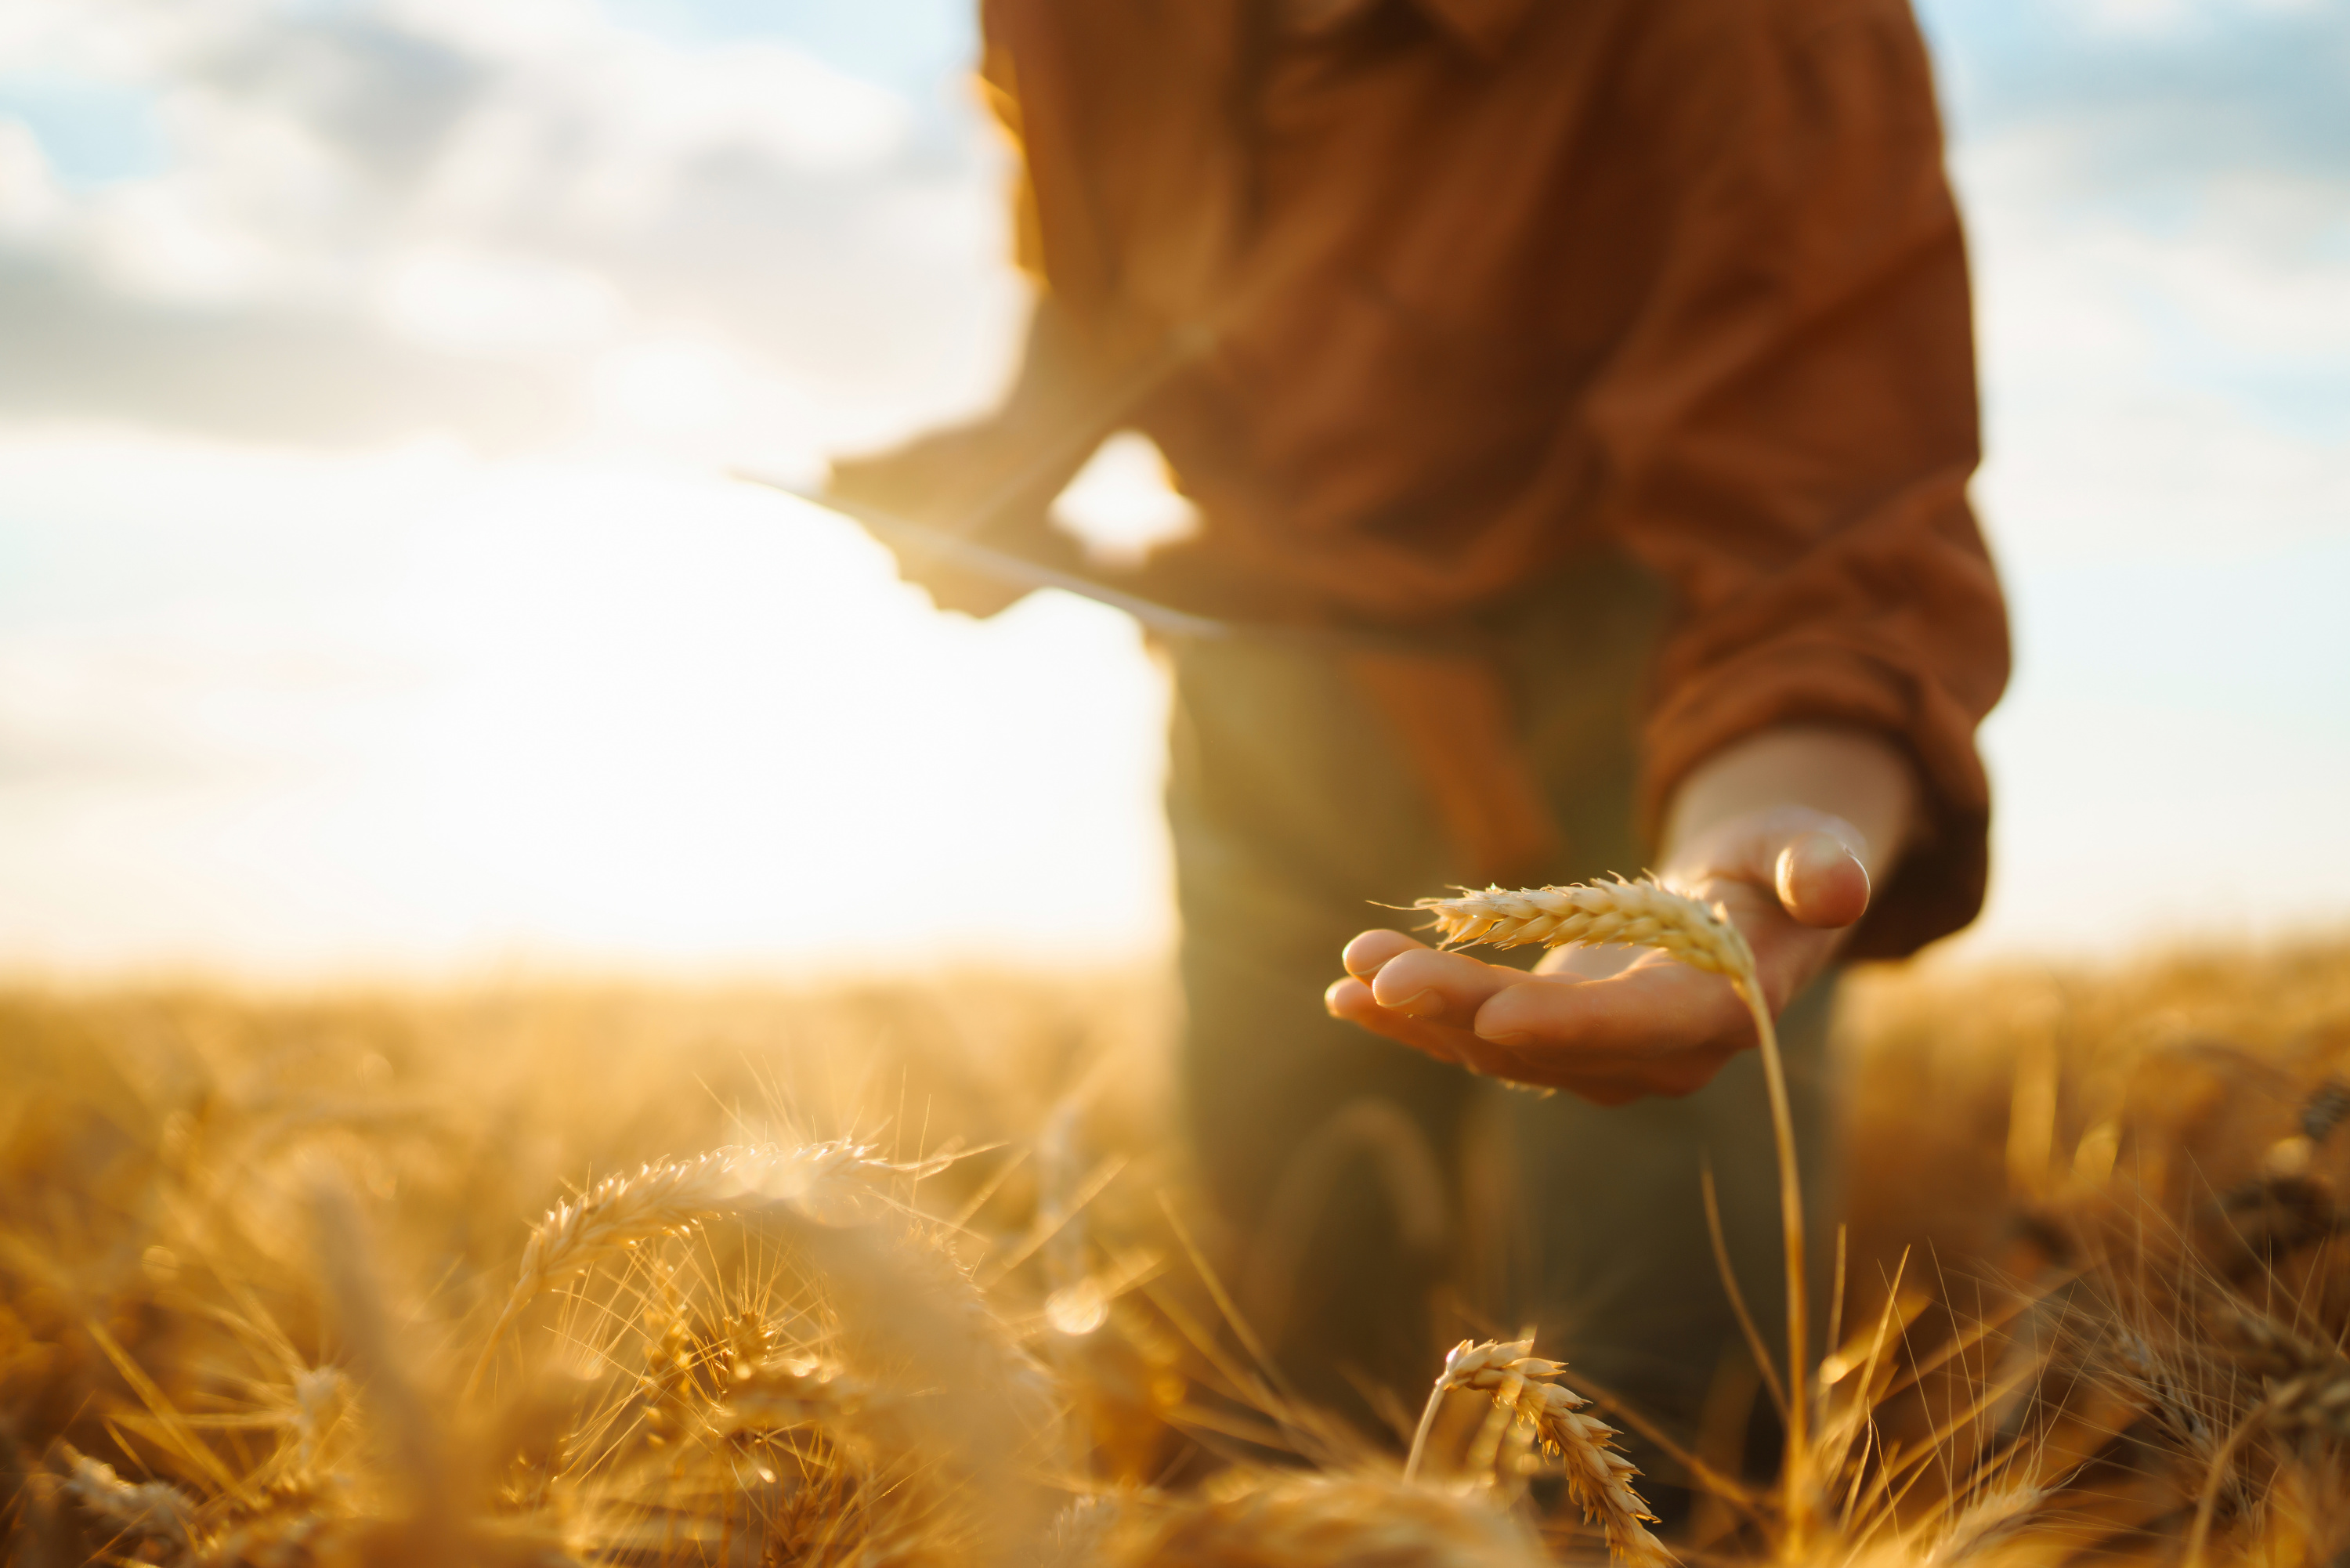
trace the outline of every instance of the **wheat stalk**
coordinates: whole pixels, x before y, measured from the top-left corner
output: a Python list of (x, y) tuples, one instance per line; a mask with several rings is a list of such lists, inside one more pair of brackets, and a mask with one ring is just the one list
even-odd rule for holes
[(861, 1146), (832, 1141), (794, 1148), (721, 1147), (695, 1157), (648, 1163), (635, 1172), (608, 1178), (574, 1200), (557, 1204), (534, 1230), (524, 1250), (518, 1273), (464, 1388), (467, 1400), (477, 1390), (506, 1334), (525, 1309), (548, 1287), (648, 1239), (679, 1233), (743, 1205), (781, 1196), (809, 1203), (847, 1179), (896, 1170)]
[[(1588, 1402), (1555, 1380), (1565, 1368), (1561, 1363), (1533, 1356), (1531, 1338), (1510, 1342), (1460, 1343), (1448, 1355), (1425, 1407), (1403, 1472), (1408, 1482), (1416, 1476), (1435, 1416), (1446, 1393), (1457, 1389), (1488, 1393), (1500, 1411), (1528, 1428), (1536, 1442), (1561, 1461), (1569, 1490), (1590, 1521), (1600, 1524), (1614, 1555), (1636, 1568), (1656, 1568), (1673, 1560), (1645, 1525), (1656, 1519), (1630, 1483), (1640, 1472), (1614, 1445), (1616, 1429), (1580, 1411)], [(1480, 1444), (1482, 1461), (1489, 1463), (1502, 1434), (1495, 1432), (1492, 1442)]]
[(1429, 911), (1448, 945), (1474, 942), (1496, 946), (1589, 944), (1657, 948), (1692, 968), (1725, 976), (1750, 1012), (1761, 1047), (1779, 1170), (1785, 1272), (1790, 1398), (1783, 1484), (1785, 1547), (1790, 1557), (1802, 1553), (1811, 1512), (1809, 1417), (1808, 1312), (1804, 1210), (1790, 1102), (1774, 1023), (1750, 946), (1720, 903), (1711, 907), (1650, 879), (1628, 881), (1620, 877), (1608, 882), (1511, 891), (1497, 888), (1417, 900), (1413, 908)]

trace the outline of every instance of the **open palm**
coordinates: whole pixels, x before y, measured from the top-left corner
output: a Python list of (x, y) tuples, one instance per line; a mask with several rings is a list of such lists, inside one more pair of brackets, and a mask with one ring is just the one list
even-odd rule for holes
[[(1651, 1095), (1682, 1096), (1701, 1088), (1739, 1051), (1755, 1044), (1752, 1020), (1724, 978), (1688, 968), (1658, 950), (1570, 947), (1555, 950), (1532, 973), (1429, 945), (1399, 931), (1375, 929), (1355, 937), (1341, 954), (1347, 974), (1325, 993), (1329, 1012), (1398, 1042), (1490, 1076), (1565, 1089), (1605, 1106)], [(1775, 1012), (1820, 971), (1868, 905), (1869, 885), (1853, 829), (1839, 818), (1800, 807), (1781, 807), (1727, 821), (1688, 845), (1665, 868), (1665, 879), (1681, 890), (1723, 906), (1752, 948), (1769, 1003)]]

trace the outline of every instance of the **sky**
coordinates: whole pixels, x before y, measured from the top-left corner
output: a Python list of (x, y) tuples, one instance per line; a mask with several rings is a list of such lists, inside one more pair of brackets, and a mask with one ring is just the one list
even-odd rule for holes
[[(1006, 261), (1005, 160), (968, 84), (972, 17), (951, 0), (14, 0), (0, 9), (0, 971), (105, 974), (203, 966), (270, 977), (617, 965), (694, 970), (1112, 959), (1161, 950), (1170, 932), (1158, 793), (1165, 693), (1132, 628), (1109, 611), (1046, 594), (985, 625), (932, 614), (852, 527), (724, 477), (733, 468), (805, 480), (829, 452), (861, 450), (983, 407), (1008, 370), (1025, 298)], [(1999, 799), (1991, 905), (1955, 952), (2085, 951), (2350, 924), (2350, 0), (1926, 0), (1977, 278), (1989, 458), (1976, 492), (2016, 613), (2017, 680), (1984, 732)], [(1181, 524), (1145, 447), (1107, 450), (1064, 507), (1111, 544)]]

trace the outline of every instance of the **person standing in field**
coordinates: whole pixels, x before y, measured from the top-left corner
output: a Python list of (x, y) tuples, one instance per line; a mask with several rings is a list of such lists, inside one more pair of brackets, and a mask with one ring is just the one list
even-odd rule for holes
[[(1202, 1184), (1225, 1221), (1242, 1309), (1305, 1395), (1358, 1411), (1416, 1402), (1451, 1338), (1539, 1325), (1544, 1350), (1686, 1436), (1716, 1392), (1753, 1378), (1708, 1241), (1702, 1172), (1711, 1169), (1733, 1270), (1770, 1345), (1780, 1265), (1771, 1147), (1751, 1026), (1726, 983), (1652, 955), (1562, 949), (1528, 971), (1363, 927), (1368, 910), (1459, 884), (1565, 882), (1648, 867), (1730, 910), (1752, 942), (1787, 1041), (1814, 1205), (1831, 1200), (1832, 1096), (1822, 1050), (1835, 965), (1907, 953), (1972, 919), (1985, 888), (1988, 788), (1973, 738), (2009, 668), (2002, 595), (1965, 495), (1979, 448), (1967, 273), (1924, 49), (1903, 0), (983, 0), (984, 82), (1022, 153), (1018, 244), (1039, 294), (1017, 384), (989, 418), (835, 468), (837, 493), (1033, 557), (1090, 571), (1047, 508), (1105, 434), (1134, 428), (1156, 441), (1201, 524), (1117, 583), (1181, 608), (1306, 635), (1167, 642), (1175, 695), (1168, 800), (1182, 918), (1183, 1115)], [(946, 607), (992, 614), (1018, 591), (901, 551), (901, 568)]]

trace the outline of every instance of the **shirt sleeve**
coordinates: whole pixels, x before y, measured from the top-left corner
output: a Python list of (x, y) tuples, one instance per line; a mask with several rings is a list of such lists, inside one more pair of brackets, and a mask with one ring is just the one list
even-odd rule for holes
[(1623, 546), (1673, 585), (1679, 614), (1660, 651), (1644, 734), (1643, 809), (1653, 827), (1680, 779), (1712, 753), (1756, 731), (1787, 722), (1841, 723), (1882, 732), (1908, 752), (1923, 789), (1924, 826), (1853, 940), (1853, 957), (1898, 956), (1966, 924), (1979, 909), (1986, 885), (1989, 788), (1973, 735), (2004, 686), (2010, 661), (2005, 614), (1995, 574), (1965, 494), (1980, 451), (1967, 272), (1921, 40), (1899, 0), (1767, 0), (1762, 4), (1684, 6), (1706, 24), (1661, 33), (1621, 80), (1634, 101), (1663, 209), (1655, 238), (1656, 272), (1585, 412), (1616, 482), (1607, 525)]

